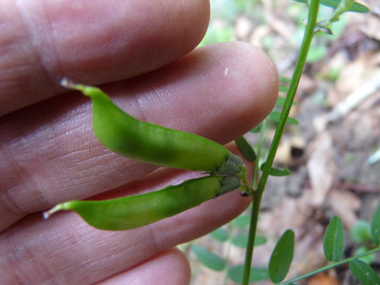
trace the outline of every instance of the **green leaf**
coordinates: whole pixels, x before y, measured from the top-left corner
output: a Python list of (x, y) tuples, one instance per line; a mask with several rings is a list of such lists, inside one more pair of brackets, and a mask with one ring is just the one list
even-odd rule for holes
[[(280, 107), (284, 106), (286, 99), (287, 98), (282, 97), (278, 97), (276, 102), (276, 106), (282, 106)], [(296, 102), (292, 102), (292, 105), (295, 106), (296, 104)]]
[(226, 262), (221, 257), (217, 255), (198, 245), (194, 244), (191, 248), (193, 252), (201, 263), (207, 267), (216, 271), (223, 271), (225, 267)]
[(209, 234), (216, 240), (222, 242), (226, 242), (224, 241), (228, 240), (229, 236), (228, 232), (223, 228), (219, 228)]
[(378, 206), (372, 219), (370, 228), (372, 241), (377, 245), (380, 245), (380, 206)]
[(362, 243), (367, 242), (371, 240), (371, 236), (370, 225), (367, 221), (363, 220), (359, 220), (358, 222), (353, 225), (350, 231), (351, 236), (354, 241), (360, 243)]
[(247, 246), (248, 238), (248, 234), (241, 234), (234, 236), (232, 239), (232, 244), (233, 244), (238, 247), (242, 248), (246, 248)]
[(364, 285), (375, 285), (375, 284), (379, 285), (380, 283), (380, 278), (372, 268), (366, 263), (360, 260), (356, 259), (349, 262), (349, 266), (350, 270), (352, 273), (359, 281), (361, 283)]
[(311, 46), (307, 58), (307, 62), (309, 63), (313, 63), (318, 61), (326, 57), (327, 51), (327, 47), (323, 45), (319, 46)]
[(286, 276), (288, 272), (293, 258), (294, 246), (294, 232), (291, 230), (287, 230), (282, 236), (277, 243), (273, 252), (270, 259), (269, 266), (269, 275), (272, 282), (277, 283), (281, 282)]
[[(351, 7), (349, 11), (354, 12), (362, 13), (366, 13), (370, 11), (367, 7), (362, 4), (355, 2)], [(322, 5), (334, 8), (337, 8), (340, 2), (340, 0), (321, 0), (320, 3)], [(306, 3), (309, 1), (307, 0), (294, 0), (294, 1), (302, 3)]]
[[(269, 173), (269, 175), (274, 176), (280, 177), (290, 175), (291, 173), (291, 171), (287, 168), (285, 168), (282, 170), (272, 167)], [(265, 162), (261, 165), (260, 170), (263, 171), (265, 166)]]
[[(262, 268), (252, 267), (250, 271), (250, 277), (249, 282), (255, 282), (266, 279), (269, 277), (267, 268)], [(228, 271), (228, 274), (229, 278), (233, 280), (234, 282), (239, 283), (241, 284), (243, 279), (244, 266), (242, 265), (232, 266)]]
[(288, 87), (281, 85), (279, 87), (279, 91), (282, 92), (287, 93), (289, 89), (288, 88)]
[[(365, 262), (368, 264), (370, 264), (373, 263), (375, 261), (376, 257), (375, 253), (373, 253), (364, 256), (358, 259)], [(354, 256), (361, 254), (362, 254), (368, 251), (368, 248), (365, 246), (361, 246), (357, 248), (354, 253)]]
[(291, 78), (287, 78), (287, 77), (280, 76), (279, 78), (280, 82), (286, 83), (290, 83), (291, 82)]
[(255, 162), (256, 160), (256, 154), (252, 147), (243, 136), (239, 137), (240, 138), (235, 139), (235, 141), (239, 149), (246, 159), (251, 162)]
[[(248, 239), (248, 234), (240, 234), (233, 237), (232, 242), (235, 246), (242, 248), (246, 248), (247, 247)], [(256, 236), (254, 246), (258, 246), (266, 243), (267, 241), (266, 237), (262, 236)]]
[(233, 225), (234, 225), (241, 228), (245, 228), (249, 226), (250, 222), (250, 217), (251, 219), (250, 215), (242, 215), (238, 217), (233, 220)]
[[(280, 120), (281, 114), (278, 112), (271, 112), (268, 117), (269, 118), (277, 122), (281, 121)], [(289, 124), (293, 124), (297, 125), (299, 124), (297, 119), (290, 117), (288, 117), (286, 123)]]
[(330, 222), (327, 228), (324, 238), (323, 245), (324, 253), (326, 257), (329, 261), (338, 261), (342, 257), (344, 250), (344, 231), (342, 222), (339, 217), (335, 216)]
[(340, 20), (340, 16), (344, 13), (350, 10), (350, 9), (354, 2), (354, 0), (341, 0), (338, 6), (334, 11), (334, 13), (330, 19), (328, 20), (331, 22), (335, 22)]
[(250, 132), (255, 133), (260, 133), (261, 128), (261, 124), (259, 124), (259, 125), (252, 129)]
[(275, 106), (280, 106), (280, 107), (284, 106), (286, 99), (287, 98), (282, 97), (278, 97), (276, 102)]
[(259, 246), (265, 244), (267, 242), (267, 238), (264, 236), (257, 236), (255, 237), (255, 241), (254, 245), (257, 246)]

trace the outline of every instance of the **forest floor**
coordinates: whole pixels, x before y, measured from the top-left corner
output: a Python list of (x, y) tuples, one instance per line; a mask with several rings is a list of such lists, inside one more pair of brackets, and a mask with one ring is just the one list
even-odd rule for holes
[[(297, 104), (292, 108), (291, 116), (297, 119), (300, 124), (287, 126), (275, 160), (275, 167), (289, 167), (293, 173), (288, 177), (269, 177), (262, 204), (262, 211), (258, 227), (260, 235), (265, 236), (268, 242), (255, 248), (253, 266), (266, 269), (274, 244), (286, 229), (291, 228), (296, 236), (294, 259), (288, 278), (304, 274), (327, 264), (322, 245), (324, 232), (329, 221), (335, 215), (341, 217), (345, 230), (345, 257), (353, 256), (357, 250), (365, 248), (369, 244), (355, 242), (355, 225), (369, 223), (376, 209), (380, 204), (380, 157), (373, 155), (380, 147), (380, 3), (376, 0), (359, 1), (369, 7), (371, 12), (366, 14), (348, 13), (333, 30), (334, 35), (316, 35), (295, 100)], [(213, 11), (209, 33), (206, 37), (205, 44), (220, 40), (236, 40), (248, 42), (266, 51), (275, 64), (281, 77), (291, 78), (302, 37), (304, 26), (301, 20), (306, 17), (307, 10), (304, 4), (288, 0), (273, 1), (269, 0), (254, 1), (250, 4), (235, 0), (212, 0)], [(208, 234), (194, 242), (221, 256), (229, 255), (229, 265), (244, 264), (244, 248), (216, 241)], [(297, 284), (358, 284), (350, 273), (348, 266), (344, 265), (303, 281)], [(226, 273), (213, 271), (200, 264), (189, 249), (193, 275), (192, 285), (212, 285), (222, 284)], [(269, 147), (275, 128), (275, 123), (267, 132), (265, 146)], [(253, 146), (258, 143), (258, 134), (250, 133), (245, 136)], [(380, 267), (380, 255), (373, 257), (372, 267), (377, 271)], [(321, 11), (322, 16), (331, 13), (331, 9), (324, 7)], [(254, 284), (272, 284), (267, 281), (260, 281)], [(226, 284), (238, 284), (229, 279)], [(227, 224), (226, 229), (231, 230)]]

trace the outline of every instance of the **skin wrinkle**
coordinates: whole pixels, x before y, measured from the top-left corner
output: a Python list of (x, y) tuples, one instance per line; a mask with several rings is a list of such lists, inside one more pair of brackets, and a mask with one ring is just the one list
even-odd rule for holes
[[(8, 272), (12, 272), (16, 278), (18, 282), (17, 283), (24, 284), (33, 283), (30, 281), (34, 278), (27, 276), (36, 272), (46, 272), (47, 274), (46, 268), (42, 262), (42, 264), (35, 259), (32, 253), (34, 251), (29, 249), (25, 240), (16, 239), (12, 240), (13, 239), (7, 239), (8, 243), (8, 255), (0, 254), (3, 256), (7, 256), (7, 260), (10, 262), (3, 262), (10, 265), (9, 271), (5, 270)], [(33, 269), (29, 271), (24, 271), (25, 268), (21, 268), (17, 266), (21, 258), (30, 265)], [(8, 229), (7, 233), (12, 236), (12, 231)], [(12, 283), (15, 281), (13, 279)], [(7, 282), (3, 284), (8, 284)]]
[[(215, 81), (226, 82), (222, 85), (227, 88), (239, 86), (241, 85), (246, 86), (246, 84), (241, 84), (242, 78), (244, 78), (243, 74), (248, 71), (251, 67), (251, 62), (252, 58), (251, 53), (244, 54), (248, 59), (244, 62), (240, 63), (239, 66), (229, 66), (229, 71), (227, 76), (225, 76), (225, 63), (222, 55), (218, 53), (214, 53), (210, 55), (219, 65), (218, 71), (214, 72)], [(224, 97), (220, 96), (218, 100), (219, 105), (223, 107), (228, 108), (228, 110), (217, 107), (210, 108), (210, 113), (206, 112), (203, 112), (201, 117), (199, 120), (199, 125), (205, 124), (206, 125), (215, 125), (219, 114), (227, 111), (238, 117), (241, 112), (241, 106), (246, 105), (247, 96), (236, 96), (233, 104), (225, 104)], [(259, 78), (253, 77), (247, 83), (251, 84), (251, 86), (253, 82), (254, 86), (253, 89), (257, 89), (256, 84)], [(240, 93), (232, 90), (230, 93), (234, 92), (238, 94)], [(250, 96), (247, 100), (252, 101)]]
[[(205, 73), (209, 75), (210, 71), (207, 71), (207, 66), (204, 62), (208, 56), (204, 55), (199, 59), (194, 59), (193, 53), (185, 57), (166, 67), (164, 71), (159, 70), (154, 74), (154, 78), (148, 86), (143, 86), (139, 85), (139, 89), (134, 88), (133, 82), (131, 87), (135, 92), (142, 93), (152, 94), (152, 96), (143, 97), (149, 102), (149, 110), (144, 117), (134, 116), (145, 121), (152, 122), (163, 126), (180, 130), (186, 130), (194, 134), (199, 120), (193, 118), (194, 122), (192, 121), (190, 127), (188, 120), (180, 120), (181, 116), (175, 116), (179, 111), (175, 102), (184, 102), (188, 109), (189, 116), (199, 116), (198, 114), (210, 109), (212, 107), (205, 107), (211, 104), (201, 104), (197, 103), (196, 97), (191, 95), (194, 94), (199, 93), (199, 87), (193, 87), (192, 81), (193, 82), (200, 77), (199, 73)], [(163, 99), (172, 104), (167, 104), (168, 111), (162, 112), (162, 104), (154, 104), (154, 101), (157, 96), (165, 97), (159, 101), (161, 103)], [(175, 89), (179, 81), (181, 85), (187, 84), (177, 93), (171, 92), (170, 89)], [(187, 125), (174, 125), (174, 122), (185, 122)], [(178, 66), (186, 65), (187, 69), (182, 68), (178, 73)], [(170, 94), (176, 101), (169, 97), (169, 100), (164, 98)], [(168, 120), (168, 116), (178, 118), (175, 120)], [(150, 114), (159, 114), (159, 116), (151, 117)], [(173, 74), (168, 77), (168, 73)], [(148, 110), (145, 106), (143, 110)], [(159, 91), (154, 92), (155, 89)]]
[[(225, 63), (218, 53), (209, 53), (208, 55), (211, 59), (217, 63), (219, 67), (214, 73), (214, 77), (220, 79), (219, 81), (224, 82), (223, 86), (236, 86), (234, 83), (233, 71), (231, 70), (230, 76), (226, 77), (225, 72)], [(203, 125), (215, 125), (212, 123), (219, 119), (217, 119), (225, 110), (221, 108), (209, 108), (202, 112), (200, 117), (196, 124)], [(225, 106), (227, 105), (222, 103), (224, 102), (223, 98), (217, 98), (221, 106)], [(233, 106), (227, 104), (229, 112)], [(239, 100), (239, 96), (236, 96), (236, 100)], [(223, 76), (221, 76), (221, 73), (223, 69)]]
[[(131, 249), (123, 250), (121, 247), (121, 250), (117, 251), (114, 250), (112, 254), (111, 254), (107, 251), (106, 251), (101, 255), (97, 257), (97, 259), (92, 262), (87, 263), (83, 266), (84, 268), (89, 267), (91, 272), (93, 267), (98, 268), (104, 270), (107, 272), (108, 277), (112, 276), (118, 273), (118, 269), (113, 266), (109, 266), (109, 268), (106, 268), (102, 265), (108, 263), (108, 264), (117, 263), (121, 260), (123, 255), (129, 255), (127, 252), (137, 250), (135, 249)], [(92, 281), (88, 283), (93, 283), (94, 281), (95, 280), (90, 280)], [(108, 239), (105, 239), (105, 244), (107, 240)], [(91, 250), (91, 248), (88, 249)], [(133, 265), (130, 266), (133, 267)]]
[(60, 72), (59, 62), (61, 61), (59, 55), (56, 51), (56, 46), (53, 44), (57, 41), (55, 37), (47, 38), (42, 38), (42, 35), (55, 35), (53, 28), (52, 21), (47, 12), (46, 2), (44, 1), (39, 2), (43, 8), (41, 9), (25, 9), (24, 5), (21, 4), (22, 0), (16, 0), (21, 22), (27, 32), (27, 37), (26, 37), (33, 48), (33, 53), (37, 59), (37, 66), (39, 66), (41, 71), (41, 76), (37, 76), (40, 78), (44, 78), (45, 83), (49, 86), (55, 86), (58, 78), (60, 78), (62, 73)]
[[(49, 244), (49, 237), (46, 235), (33, 236), (33, 235), (27, 237), (21, 236), (23, 237), (10, 238), (13, 234), (13, 232), (8, 230), (1, 237), (5, 238), (9, 236), (7, 240), (11, 241), (14, 240), (17, 246), (13, 247), (9, 246), (10, 256), (13, 256), (14, 271), (12, 270), (9, 272), (14, 272), (18, 277), (21, 283), (29, 284), (30, 283), (36, 283), (30, 281), (34, 278), (28, 278), (29, 275), (33, 275), (37, 272), (43, 276), (40, 276), (41, 280), (50, 280), (54, 279), (54, 276), (48, 268), (53, 263), (51, 262), (48, 264), (42, 261), (44, 260), (39, 261), (39, 256), (40, 252), (35, 250), (40, 246), (43, 246)], [(25, 260), (29, 267), (18, 267), (17, 265), (21, 260)], [(47, 266), (42, 266), (43, 263)], [(33, 251), (36, 254), (32, 254)], [(42, 238), (47, 237), (48, 239)], [(14, 254), (17, 253), (17, 256)]]
[[(23, 20), (25, 25), (30, 24), (30, 31), (15, 42), (21, 51), (13, 49), (9, 52), (12, 64), (18, 61), (26, 68), (23, 72), (12, 73), (8, 68), (7, 72), (10, 81), (15, 83), (11, 86), (4, 86), (3, 90), (8, 90), (0, 97), (7, 98), (12, 98), (12, 110), (8, 104), (0, 104), (1, 108), (9, 108), (0, 110), (0, 115), (27, 105), (47, 98), (66, 90), (58, 84), (64, 74), (83, 83), (98, 84), (119, 80), (134, 76), (154, 70), (190, 52), (200, 41), (207, 29), (208, 10), (198, 2), (186, 2), (186, 5), (193, 5), (179, 25), (173, 25), (169, 29), (166, 21), (175, 21), (178, 12), (184, 11), (183, 2), (167, 3), (167, 1), (155, 1), (154, 5), (136, 1), (115, 1), (114, 5), (98, 0), (89, 2), (85, 1), (80, 2), (87, 12), (68, 9), (66, 1), (17, 1), (17, 7), (13, 1), (8, 0), (13, 8), (23, 12)], [(21, 26), (21, 16), (3, 20), (13, 23), (11, 27)], [(43, 75), (41, 63), (50, 74), (48, 75), (54, 82)], [(25, 48), (32, 44), (26, 40), (29, 36), (33, 40), (35, 48)], [(30, 55), (34, 49), (38, 47), (38, 56), (43, 59), (38, 60), (36, 54)], [(27, 55), (30, 59), (20, 59), (20, 54)], [(8, 33), (11, 39), (15, 34), (13, 30)], [(147, 26), (147, 20), (152, 21), (152, 25)], [(32, 98), (25, 94), (36, 94)], [(40, 38), (48, 34), (50, 38)], [(46, 14), (47, 20), (41, 17)], [(18, 51), (17, 56), (11, 56)], [(74, 4), (78, 6), (78, 0)], [(92, 33), (90, 28), (94, 29)]]
[(125, 271), (112, 277), (108, 280), (98, 283), (103, 285), (120, 284), (154, 284), (168, 284), (168, 276), (171, 276), (170, 284), (177, 284), (181, 285), (185, 284), (189, 284), (190, 276), (190, 266), (184, 254), (178, 249), (174, 248), (174, 249), (167, 250), (155, 256), (154, 258), (147, 260), (143, 263), (138, 265), (127, 272)]
[[(30, 195), (34, 193), (35, 199), (39, 200), (41, 204), (48, 204), (44, 199), (42, 193), (38, 190), (43, 188), (41, 182), (35, 179), (35, 173), (38, 173), (42, 169), (36, 168), (28, 170), (27, 164), (31, 161), (35, 164), (43, 164), (44, 159), (46, 159), (46, 155), (44, 153), (44, 149), (49, 149), (46, 146), (41, 149), (41, 151), (31, 146), (34, 137), (39, 136), (37, 131), (30, 130), (28, 135), (24, 136), (21, 141), (16, 141), (7, 148), (7, 150), (2, 152), (7, 154), (8, 160), (12, 166), (10, 167), (6, 167), (6, 169), (16, 169), (14, 170), (22, 169), (21, 174), (19, 171), (18, 177), (27, 177), (28, 183), (23, 183), (24, 179), (20, 181), (18, 179), (16, 180), (18, 184), (9, 189), (8, 193), (18, 188), (26, 186), (26, 189), (19, 191), (17, 195), (20, 199), (13, 198), (12, 201), (21, 200), (25, 196), (25, 191)], [(25, 214), (30, 212), (30, 209), (28, 209), (20, 203), (16, 203), (16, 207), (17, 207), (19, 211)], [(18, 155), (21, 149), (29, 149), (33, 150), (21, 159)], [(29, 141), (28, 137), (32, 137), (32, 141)], [(47, 176), (51, 179), (53, 177), (50, 175)], [(36, 154), (37, 150), (40, 153)], [(53, 152), (48, 152), (49, 154)], [(47, 169), (50, 171), (50, 168)]]
[(25, 276), (29, 275), (27, 279), (28, 280), (22, 283), (28, 284), (26, 283), (33, 283), (34, 275), (36, 271), (41, 272), (41, 275), (44, 275), (44, 280), (54, 280), (54, 274), (49, 270), (48, 265), (47, 263), (42, 260), (39, 260), (33, 253), (33, 247), (31, 248), (26, 248), (27, 255), (31, 257), (27, 260), (35, 266), (33, 266), (33, 270), (30, 270), (29, 274), (25, 272)]
[[(7, 196), (5, 206), (9, 205), (11, 206), (9, 210), (21, 218), (24, 215), (31, 212), (31, 209), (28, 209), (28, 205), (19, 202), (24, 200), (25, 195), (29, 195), (34, 196), (35, 202), (47, 205), (48, 203), (44, 200), (42, 195), (39, 189), (41, 189), (40, 184), (35, 178), (35, 173), (39, 173), (38, 169), (33, 168), (33, 172), (27, 170), (29, 167), (24, 166), (25, 158), (23, 161), (18, 159), (17, 160), (18, 156), (16, 155), (18, 147), (15, 147), (15, 152), (11, 146), (7, 151), (3, 151), (7, 158), (6, 161), (11, 165), (4, 169), (11, 169), (18, 170), (18, 174), (9, 176), (8, 174), (6, 177), (14, 177), (13, 181), (14, 180), (18, 185), (9, 186), (3, 190), (9, 189), (6, 192), (1, 194), (2, 202)], [(35, 151), (27, 155), (34, 157), (34, 159), (38, 158), (38, 157), (42, 158), (43, 156), (39, 155), (35, 155)], [(24, 137), (23, 141), (23, 145), (28, 149), (28, 142)], [(28, 183), (23, 183), (24, 180), (28, 180)], [(41, 163), (43, 159), (39, 159)], [(51, 178), (50, 174), (49, 176), (50, 180)], [(24, 179), (18, 179), (23, 177)]]
[[(40, 59), (33, 43), (28, 25), (24, 20), (22, 16), (22, 9), (18, 6), (19, 2), (13, 1), (9, 1), (11, 4), (7, 7), (13, 6), (12, 12), (14, 13), (8, 21), (12, 23), (8, 26), (17, 26), (17, 29), (10, 31), (9, 37), (14, 39), (10, 42), (1, 44), (0, 48), (5, 49), (8, 47), (9, 52), (7, 52), (8, 58), (11, 66), (6, 65), (1, 57), (1, 64), (5, 74), (10, 79), (6, 81), (2, 81), (2, 90), (7, 90), (8, 94), (4, 92), (0, 100), (3, 101), (6, 95), (7, 97), (12, 99), (14, 107), (25, 106), (23, 101), (28, 102), (28, 93), (27, 86), (31, 87), (40, 84), (45, 84), (45, 73), (39, 64)], [(9, 105), (7, 104), (0, 104), (0, 115), (5, 113), (3, 109)], [(28, 78), (30, 73), (33, 73), (34, 77), (33, 79)], [(15, 30), (20, 36), (15, 38)], [(51, 89), (47, 94), (48, 96), (52, 94)], [(17, 57), (12, 55), (17, 53)], [(17, 94), (26, 94), (21, 96)], [(12, 47), (8, 45), (12, 43)]]
[[(56, 235), (51, 242), (52, 244), (56, 239), (58, 244), (63, 244), (62, 250), (54, 251), (51, 254), (55, 257), (52, 259), (53, 263), (49, 265), (49, 271), (53, 272), (54, 279), (57, 280), (57, 284), (72, 284), (76, 283), (75, 277), (71, 276), (70, 272), (74, 271), (79, 273), (86, 270), (86, 265), (91, 257), (91, 245), (96, 245), (92, 242), (91, 235), (75, 235), (76, 230), (76, 226), (68, 224), (67, 227), (60, 227), (66, 232), (63, 234), (58, 231), (57, 230)], [(83, 251), (79, 253), (77, 249), (78, 246), (86, 246), (84, 245), (89, 244), (87, 251)], [(65, 256), (64, 252), (72, 252), (70, 258), (59, 258), (61, 256)], [(82, 222), (81, 227), (85, 230), (86, 225)], [(39, 257), (42, 260), (46, 259), (46, 256), (43, 255)], [(83, 275), (84, 279), (89, 279), (84, 273), (79, 275)], [(78, 259), (74, 257), (80, 254), (80, 258)], [(62, 242), (62, 237), (67, 237), (63, 240)], [(61, 252), (64, 254), (57, 254)], [(86, 283), (92, 283), (87, 281)], [(56, 255), (58, 258), (55, 258)], [(50, 233), (46, 233), (50, 235)], [(51, 248), (55, 248), (54, 246)]]
[[(2, 157), (6, 157), (5, 161), (8, 161), (10, 165), (3, 168), (2, 172), (8, 172), (8, 169), (14, 169), (16, 170), (14, 174), (6, 175), (5, 178), (6, 178), (5, 183), (8, 184), (7, 180), (11, 178), (11, 186), (2, 187), (4, 190), (1, 191), (1, 200), (5, 202), (4, 206), (12, 213), (17, 216), (21, 216), (26, 215), (25, 208), (21, 206), (18, 202), (19, 198), (23, 198), (25, 194), (19, 193), (18, 189), (21, 184), (26, 180), (28, 181), (28, 186), (26, 190), (29, 195), (37, 194), (35, 198), (39, 198), (41, 194), (33, 189), (38, 189), (38, 184), (34, 177), (32, 172), (27, 170), (28, 168), (23, 165), (22, 161), (15, 159), (18, 156), (16, 155), (17, 149), (15, 152), (10, 146), (6, 151), (2, 151)], [(24, 138), (23, 140), (24, 144), (28, 145), (28, 143)], [(2, 192), (5, 190), (5, 193)]]
[[(76, 278), (69, 273), (73, 271), (77, 272), (83, 270), (85, 270), (84, 265), (88, 262), (89, 254), (91, 250), (86, 251), (88, 252), (78, 252), (77, 247), (84, 245), (88, 243), (90, 235), (85, 236), (76, 234), (78, 225), (65, 223), (65, 224), (55, 231), (55, 236), (52, 236), (49, 230), (50, 242), (53, 246), (56, 243), (61, 245), (63, 247), (56, 250), (54, 250), (58, 247), (52, 246), (53, 251), (47, 253), (53, 257), (48, 259), (52, 261), (52, 263), (48, 265), (51, 267), (50, 271), (54, 272), (55, 279), (59, 278), (61, 280), (58, 284), (68, 283), (64, 281), (68, 281), (72, 278)], [(87, 225), (82, 222), (78, 220), (80, 228), (85, 229)], [(66, 256), (65, 253), (67, 252), (72, 252), (71, 257), (61, 258)], [(40, 259), (47, 259), (43, 254)], [(78, 259), (74, 257), (80, 254), (80, 258)], [(63, 277), (66, 275), (70, 276), (68, 278)], [(76, 283), (76, 280), (71, 280), (72, 282)], [(65, 231), (63, 233), (58, 230)], [(92, 242), (88, 248), (90, 249)]]
[[(141, 241), (142, 235), (146, 240), (147, 235), (138, 234), (138, 236), (134, 237), (133, 233), (129, 232), (130, 237), (126, 240), (123, 240), (123, 243), (120, 244), (121, 249), (114, 248), (113, 247), (111, 251), (109, 250), (104, 251), (104, 258), (111, 256), (110, 255), (114, 258), (108, 260), (107, 264), (109, 264), (108, 266), (104, 266), (101, 262), (102, 256), (97, 256), (96, 261), (90, 261), (93, 259), (89, 257), (86, 259), (86, 263), (80, 266), (81, 270), (83, 270), (87, 267), (89, 267), (90, 271), (96, 272), (96, 267), (100, 268), (106, 272), (109, 277), (117, 273), (119, 267), (114, 265), (123, 262), (124, 268), (128, 269), (135, 266), (134, 264), (138, 264), (145, 259), (136, 259), (129, 261), (129, 265), (122, 261), (124, 256), (135, 256), (135, 252), (149, 252), (149, 256), (150, 255), (154, 256), (157, 252), (144, 247), (143, 242), (137, 244), (139, 246), (135, 246), (124, 249), (122, 245), (125, 243), (130, 243), (129, 240), (134, 239)], [(110, 238), (118, 236), (120, 237), (125, 235), (125, 232), (123, 233), (101, 232), (102, 240), (104, 240), (104, 244), (107, 245), (106, 241)], [(101, 248), (101, 244), (99, 244), (98, 240), (97, 233), (94, 237), (97, 249)], [(89, 252), (93, 251), (92, 247), (94, 244), (86, 239), (89, 243), (90, 247), (88, 248)], [(93, 283), (97, 276), (91, 276), (92, 280), (88, 283)], [(71, 280), (77, 282), (79, 280)]]

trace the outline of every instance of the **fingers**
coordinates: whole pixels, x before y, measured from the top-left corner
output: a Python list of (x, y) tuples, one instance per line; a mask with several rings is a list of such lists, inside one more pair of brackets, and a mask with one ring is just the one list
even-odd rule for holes
[[(200, 134), (223, 143), (229, 142), (233, 138), (244, 133), (253, 126), (259, 124), (273, 108), (278, 92), (278, 77), (276, 69), (265, 53), (245, 43), (229, 42), (209, 46), (197, 49), (174, 63), (152, 73), (121, 82), (117, 85), (109, 86), (104, 86), (104, 90), (113, 95), (113, 99), (128, 112), (147, 121), (173, 128)], [(231, 137), (223, 140), (223, 136), (217, 137), (218, 129), (214, 133), (215, 126), (221, 125), (220, 119), (224, 120), (224, 125)], [(240, 119), (241, 129), (236, 124)], [(136, 107), (136, 100), (140, 99), (139, 103)], [(132, 100), (126, 100), (126, 96)]]
[(58, 84), (63, 77), (69, 77), (83, 83), (95, 85), (127, 78), (156, 69), (188, 53), (200, 42), (207, 28), (209, 16), (209, 3), (205, 0), (162, 0), (150, 2), (143, 2), (138, 0), (110, 1), (96, 0), (92, 1), (80, 0), (74, 1), (63, 0), (59, 1), (5, 1), (0, 18), (2, 24), (0, 36), (0, 70), (2, 79), (0, 83), (0, 116), (15, 110), (53, 96), (64, 91)]
[(125, 272), (123, 272), (104, 281), (99, 283), (99, 285), (138, 284), (154, 284), (161, 285), (174, 284), (182, 285), (190, 283), (190, 266), (184, 254), (179, 249), (170, 249), (157, 255), (153, 258)]
[[(45, 210), (61, 201), (86, 198), (105, 191), (117, 188), (152, 171), (155, 167), (126, 159), (107, 150), (98, 142), (93, 133), (91, 123), (91, 108), (89, 100), (78, 93), (70, 93), (16, 112), (0, 119), (1, 138), (0, 143), (0, 154), (3, 160), (0, 166), (1, 180), (0, 228), (4, 229), (28, 213)], [(108, 85), (103, 87), (123, 109), (137, 118), (176, 129), (199, 134), (223, 144), (228, 142), (248, 131), (261, 121), (271, 110), (276, 100), (278, 88), (278, 77), (275, 69), (267, 57), (260, 51), (246, 44), (236, 43), (227, 43), (212, 46), (195, 51), (173, 64), (144, 76)]]
[(6, 284), (24, 283), (41, 284), (49, 282), (60, 284), (92, 284), (109, 278), (121, 272), (134, 268), (142, 262), (151, 258), (157, 254), (178, 244), (191, 240), (215, 229), (238, 215), (248, 206), (250, 199), (242, 198), (237, 190), (209, 201), (195, 208), (178, 215), (138, 229), (118, 232), (100, 231), (89, 226), (75, 213), (70, 211), (58, 213), (42, 223), (39, 215), (30, 215), (12, 227), (0, 234), (0, 261), (3, 271), (2, 280), (6, 280)]

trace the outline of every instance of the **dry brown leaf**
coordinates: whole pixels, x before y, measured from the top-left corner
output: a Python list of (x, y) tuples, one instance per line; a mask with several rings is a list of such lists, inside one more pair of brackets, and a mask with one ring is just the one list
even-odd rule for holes
[(368, 81), (372, 77), (376, 75), (379, 71), (378, 65), (380, 62), (380, 51), (375, 53), (364, 53), (351, 63), (347, 64), (341, 72), (337, 81), (334, 87), (330, 89), (327, 99), (328, 103), (332, 106), (334, 106), (343, 100), (347, 96), (355, 91)]
[(266, 25), (261, 26), (255, 27), (255, 28), (250, 37), (250, 40), (249, 40), (251, 44), (261, 49), (263, 49), (263, 39), (269, 35), (270, 35), (271, 31), (272, 31), (270, 27)]
[(380, 6), (378, 0), (372, 0), (373, 3), (368, 3), (370, 9), (372, 13), (368, 13), (366, 17), (359, 18), (361, 22), (360, 29), (362, 32), (366, 34), (369, 38), (373, 38), (377, 40), (378, 41), (380, 41), (380, 29), (379, 31), (380, 21), (379, 17), (380, 11)]
[(341, 190), (335, 189), (330, 192), (327, 198), (328, 203), (330, 204), (333, 210), (337, 216), (341, 217), (344, 227), (349, 230), (358, 220), (358, 218), (355, 212), (360, 208), (361, 202), (359, 198), (354, 194), (345, 190)]
[(305, 224), (309, 217), (311, 213), (310, 211), (311, 209), (308, 205), (299, 199), (288, 198), (284, 198), (282, 202), (276, 207), (269, 212), (263, 213), (260, 220), (259, 225), (260, 229), (269, 234), (276, 237), (280, 237), (285, 230), (289, 228), (296, 228), (301, 227)]
[[(316, 78), (312, 78), (306, 74), (303, 74), (300, 80), (297, 91), (297, 98), (302, 98), (313, 93), (317, 88), (318, 86), (318, 82), (314, 79)], [(300, 108), (300, 106), (298, 105), (296, 106), (292, 106), (292, 110), (296, 110)], [(293, 112), (291, 115), (295, 115), (294, 111), (290, 111)]]
[(287, 139), (282, 139), (278, 148), (275, 158), (274, 162), (281, 165), (288, 166), (296, 166), (303, 162), (304, 153), (305, 145), (306, 147), (306, 142), (303, 137), (299, 136), (294, 136)]
[(193, 277), (192, 284), (202, 285), (219, 284), (223, 284), (224, 276), (224, 272), (219, 272), (209, 269), (205, 266), (204, 265), (201, 269), (202, 272), (200, 272), (194, 276)]
[(307, 285), (338, 285), (340, 284), (338, 280), (334, 277), (328, 275), (324, 273), (320, 273), (312, 277), (308, 280)]
[(316, 137), (310, 145), (308, 150), (309, 156), (307, 163), (307, 167), (311, 185), (310, 205), (317, 207), (321, 205), (324, 201), (327, 194), (331, 188), (335, 178), (337, 172), (337, 168), (336, 163), (334, 158), (332, 140), (330, 134), (327, 132), (320, 132)]
[(240, 16), (236, 19), (235, 24), (235, 34), (238, 39), (241, 40), (247, 41), (253, 29), (253, 24), (252, 20), (245, 16)]

